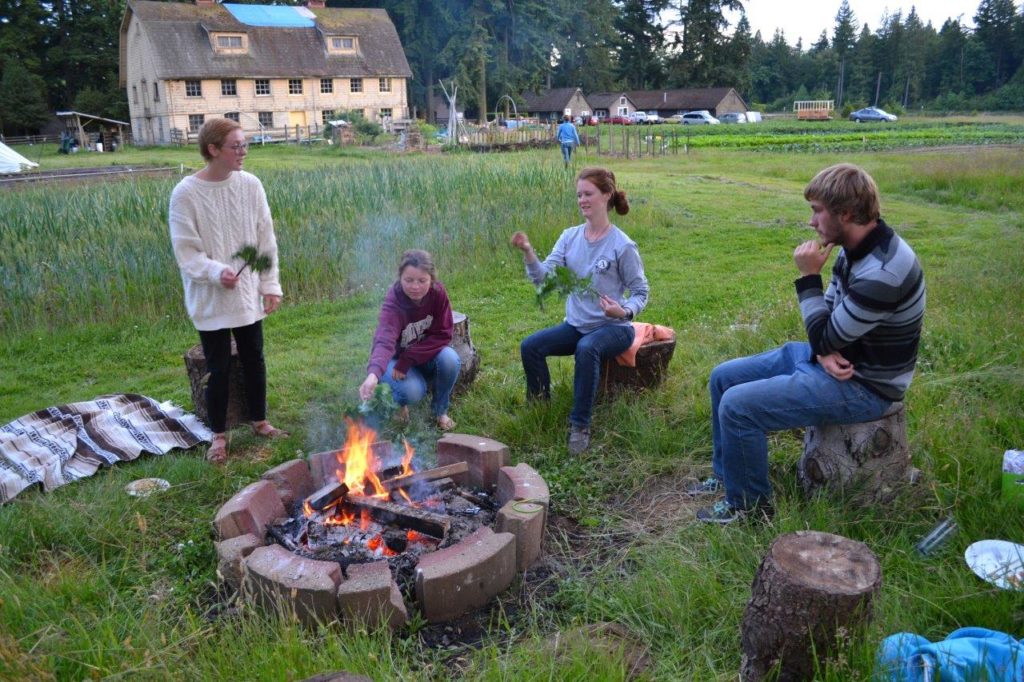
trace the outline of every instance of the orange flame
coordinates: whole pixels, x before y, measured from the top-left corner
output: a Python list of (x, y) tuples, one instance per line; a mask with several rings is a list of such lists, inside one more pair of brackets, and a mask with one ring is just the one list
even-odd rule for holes
[(414, 450), (407, 440), (403, 439), (405, 453), (401, 464), (402, 468), (401, 475), (406, 475), (414, 473), (411, 464), (413, 458), (415, 454)]
[(348, 429), (346, 442), (336, 456), (340, 465), (336, 472), (339, 480), (347, 486), (349, 493), (386, 498), (388, 493), (381, 484), (376, 472), (381, 468), (371, 446), (377, 436), (376, 432), (361, 422), (356, 422), (346, 418)]
[(314, 511), (308, 501), (306, 499), (303, 503), (303, 513), (306, 518), (313, 517)]

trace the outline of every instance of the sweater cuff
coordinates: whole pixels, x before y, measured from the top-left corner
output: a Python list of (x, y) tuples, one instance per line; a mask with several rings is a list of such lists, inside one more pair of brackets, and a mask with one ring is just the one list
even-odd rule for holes
[(379, 380), (383, 378), (384, 368), (375, 365), (371, 365), (367, 367), (367, 372), (376, 376)]
[(797, 292), (799, 294), (812, 289), (823, 290), (823, 281), (820, 274), (806, 275), (793, 281)]

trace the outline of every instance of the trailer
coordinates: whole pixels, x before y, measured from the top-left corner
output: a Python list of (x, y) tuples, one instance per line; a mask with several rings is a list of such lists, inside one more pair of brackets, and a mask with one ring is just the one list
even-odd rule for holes
[(795, 101), (793, 110), (796, 114), (798, 120), (831, 120), (834, 109), (834, 100), (805, 100), (803, 101)]

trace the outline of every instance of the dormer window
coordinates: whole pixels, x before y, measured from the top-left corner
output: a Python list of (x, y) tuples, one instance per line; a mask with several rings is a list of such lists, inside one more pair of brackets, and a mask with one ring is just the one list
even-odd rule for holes
[(214, 33), (211, 36), (215, 52), (222, 54), (245, 54), (248, 50), (248, 44), (247, 35), (243, 33)]
[(358, 43), (356, 37), (346, 36), (327, 36), (328, 52), (332, 54), (348, 54), (355, 53), (358, 48)]

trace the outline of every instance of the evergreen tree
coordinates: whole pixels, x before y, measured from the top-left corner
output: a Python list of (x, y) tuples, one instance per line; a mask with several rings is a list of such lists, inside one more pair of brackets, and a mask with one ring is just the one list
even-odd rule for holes
[(616, 61), (613, 49), (617, 36), (614, 23), (618, 12), (610, 0), (593, 0), (585, 5), (575, 0), (557, 0), (558, 13), (565, 18), (565, 29), (563, 34), (556, 37), (557, 62), (552, 75), (552, 86), (557, 87), (581, 87), (585, 93), (613, 90), (616, 86)]
[(833, 33), (832, 46), (835, 52), (839, 70), (836, 91), (836, 108), (841, 108), (845, 100), (846, 86), (847, 60), (856, 44), (856, 18), (847, 0), (843, 0), (835, 18)]
[(989, 86), (998, 87), (1007, 82), (1019, 66), (1019, 56), (1016, 52), (1016, 43), (1014, 29), (1017, 18), (1013, 0), (981, 0), (974, 18), (976, 27), (975, 35), (991, 56), (994, 74)]
[(664, 46), (664, 29), (659, 18), (661, 12), (666, 8), (668, 0), (623, 0), (620, 7), (620, 12), (615, 21), (615, 27), (619, 33), (618, 47), (618, 75), (627, 88), (637, 89), (659, 88), (663, 82)]
[(674, 42), (674, 51), (670, 66), (671, 79), (674, 84), (685, 86), (708, 86), (723, 85), (735, 72), (737, 63), (729, 51), (729, 40), (725, 33), (729, 26), (725, 11), (742, 11), (743, 7), (739, 0), (678, 0), (671, 5), (678, 18), (675, 24), (679, 27)]
[(40, 77), (33, 74), (18, 60), (8, 59), (0, 79), (0, 128), (6, 134), (33, 134), (50, 119), (50, 112), (45, 96), (44, 85)]

